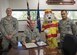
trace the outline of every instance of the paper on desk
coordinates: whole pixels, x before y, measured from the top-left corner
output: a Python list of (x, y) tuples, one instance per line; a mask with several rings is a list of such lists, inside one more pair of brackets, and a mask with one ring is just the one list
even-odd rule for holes
[(40, 46), (48, 45), (44, 42), (42, 41), (41, 41), (36, 43)]
[(34, 43), (27, 43), (25, 44), (26, 48), (31, 48), (36, 47), (38, 46)]
[(22, 45), (19, 41), (18, 43), (18, 47), (22, 46)]

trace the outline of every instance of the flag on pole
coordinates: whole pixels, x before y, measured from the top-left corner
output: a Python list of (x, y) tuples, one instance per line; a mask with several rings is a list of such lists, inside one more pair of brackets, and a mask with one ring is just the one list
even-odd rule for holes
[(27, 17), (30, 21), (30, 13), (29, 4), (27, 0), (27, 16), (29, 17)]
[(39, 7), (39, 1), (38, 3), (37, 14), (37, 27), (39, 31), (40, 33), (41, 31), (41, 23), (40, 18)]

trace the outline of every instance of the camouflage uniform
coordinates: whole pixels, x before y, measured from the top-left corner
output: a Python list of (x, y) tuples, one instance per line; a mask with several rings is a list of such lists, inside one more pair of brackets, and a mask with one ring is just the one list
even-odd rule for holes
[[(7, 16), (3, 18), (2, 17), (1, 24), (1, 30), (3, 37), (2, 36), (3, 40), (2, 43), (3, 49), (7, 49), (9, 45), (10, 42), (14, 48), (15, 47), (17, 46), (17, 42), (18, 32), (18, 23), (17, 19), (11, 16), (12, 17), (7, 17)], [(13, 38), (12, 36), (11, 40), (8, 40), (4, 37), (11, 34), (13, 34)], [(7, 19), (10, 18), (10, 20)]]
[(77, 28), (75, 24), (72, 20), (68, 18), (69, 19), (62, 21), (64, 20), (60, 20), (59, 23), (59, 30), (61, 37), (60, 35), (61, 39), (60, 37), (61, 41), (66, 34), (77, 35)]
[(26, 30), (24, 32), (24, 37), (26, 37), (21, 40), (24, 41), (22, 40), (26, 38), (26, 42), (31, 42), (32, 40), (41, 41), (41, 39), (42, 41), (41, 36), (37, 28), (33, 28), (32, 32), (31, 29), (27, 26), (26, 25)]
[(0, 24), (0, 39), (2, 39), (1, 30), (1, 21)]

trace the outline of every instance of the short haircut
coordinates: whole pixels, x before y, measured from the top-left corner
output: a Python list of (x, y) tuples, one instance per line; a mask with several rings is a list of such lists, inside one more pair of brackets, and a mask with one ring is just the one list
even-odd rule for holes
[(11, 8), (7, 8), (6, 11), (10, 10), (8, 9), (13, 10)]
[(67, 10), (61, 10), (61, 12), (65, 11), (67, 14)]

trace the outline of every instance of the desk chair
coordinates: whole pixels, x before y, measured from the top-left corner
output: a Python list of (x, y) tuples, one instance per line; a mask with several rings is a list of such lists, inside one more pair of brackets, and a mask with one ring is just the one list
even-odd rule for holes
[(67, 34), (64, 38), (64, 40), (62, 41), (64, 41), (62, 45), (62, 50), (64, 55), (76, 55), (77, 45), (77, 38), (75, 36)]

